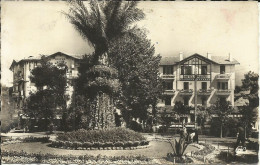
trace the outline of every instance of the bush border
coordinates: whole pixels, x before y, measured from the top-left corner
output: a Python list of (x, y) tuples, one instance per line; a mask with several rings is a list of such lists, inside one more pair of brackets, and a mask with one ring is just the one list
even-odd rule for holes
[(141, 141), (134, 141), (116, 142), (115, 143), (109, 142), (93, 142), (95, 143), (89, 142), (83, 142), (85, 143), (79, 142), (61, 141), (52, 140), (50, 145), (51, 147), (58, 148), (66, 149), (81, 150), (118, 150), (133, 149), (137, 149), (148, 148), (150, 141), (145, 140)]

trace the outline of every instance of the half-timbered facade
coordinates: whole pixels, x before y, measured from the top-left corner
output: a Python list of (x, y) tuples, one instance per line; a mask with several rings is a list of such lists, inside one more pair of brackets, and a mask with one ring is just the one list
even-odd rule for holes
[[(240, 63), (230, 55), (226, 56), (212, 56), (208, 53), (206, 57), (198, 54), (194, 54), (183, 59), (183, 55), (181, 52), (178, 57), (163, 57), (161, 61), (160, 68), (160, 73), (161, 77), (164, 81), (164, 85), (165, 89), (163, 99), (158, 102), (158, 107), (173, 107), (177, 101), (181, 102), (185, 105), (193, 107), (197, 104), (197, 106), (203, 106), (207, 107), (216, 102), (217, 99), (225, 99), (230, 102), (233, 107), (234, 105), (235, 74), (235, 65)], [(191, 122), (191, 117), (187, 116), (185, 120), (188, 122)], [(195, 112), (192, 109), (191, 114)]]

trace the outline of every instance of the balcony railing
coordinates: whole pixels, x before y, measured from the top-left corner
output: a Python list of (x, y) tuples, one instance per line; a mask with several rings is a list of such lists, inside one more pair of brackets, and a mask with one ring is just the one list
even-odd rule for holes
[(224, 89), (226, 90), (222, 89), (220, 89), (216, 91), (216, 95), (223, 96), (225, 96), (230, 95), (231, 91), (230, 89)]
[(211, 77), (211, 75), (210, 74), (202, 75), (197, 75), (194, 74), (190, 75), (180, 75), (180, 80), (183, 81), (194, 81), (197, 76), (197, 80), (202, 81), (210, 81)]
[(165, 95), (174, 95), (175, 91), (176, 90), (171, 89), (173, 90), (166, 90), (162, 93)]
[(162, 74), (161, 77), (163, 79), (174, 79), (176, 77), (172, 74)]
[(19, 97), (19, 93), (17, 92), (13, 92), (12, 95), (12, 97)]
[(225, 80), (229, 80), (231, 76), (231, 74), (218, 74), (217, 76), (216, 74), (216, 79), (219, 79), (222, 80), (220, 79)]
[(181, 89), (183, 90), (179, 90), (180, 95), (192, 95), (193, 94), (193, 90), (191, 89)]
[(198, 91), (198, 95), (210, 95), (212, 91), (211, 89), (199, 89)]

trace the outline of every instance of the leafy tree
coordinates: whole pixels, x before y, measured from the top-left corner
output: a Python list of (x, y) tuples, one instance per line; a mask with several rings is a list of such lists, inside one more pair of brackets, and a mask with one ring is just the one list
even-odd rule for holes
[(258, 114), (259, 98), (258, 94), (259, 86), (258, 82), (259, 76), (258, 74), (250, 71), (248, 73), (244, 75), (244, 79), (242, 81), (242, 88), (246, 90), (248, 90), (251, 92), (243, 97), (246, 98), (249, 100), (249, 104), (241, 109), (240, 112), (242, 115), (242, 120), (245, 127), (246, 128), (248, 128), (246, 132), (250, 132), (252, 127), (252, 124), (256, 122), (257, 120)]
[(185, 105), (180, 101), (176, 101), (174, 107), (173, 106), (173, 111), (177, 114), (179, 119), (179, 123), (182, 122), (183, 124), (183, 121), (180, 121), (180, 117), (183, 115), (188, 114), (190, 113), (191, 107)]
[(126, 111), (130, 110), (131, 114), (131, 117), (139, 118), (143, 121), (146, 121), (148, 117), (147, 114), (147, 109), (151, 107), (153, 116), (155, 116), (156, 112), (156, 107), (158, 99), (162, 93), (162, 89), (161, 80), (159, 76), (159, 65), (161, 57), (158, 55), (154, 57), (154, 46), (152, 46), (150, 40), (148, 40), (145, 31), (138, 29), (135, 33), (126, 35), (120, 39), (116, 39), (111, 42), (111, 46), (109, 47), (108, 56), (111, 57), (112, 64), (118, 71), (118, 77), (120, 82), (122, 86), (122, 93), (119, 99), (121, 103), (125, 107), (122, 109)]
[(237, 93), (241, 92), (243, 90), (241, 86), (236, 85), (235, 87), (235, 91), (233, 92)]
[(231, 103), (229, 102), (225, 99), (218, 99), (215, 104), (213, 104), (210, 108), (211, 114), (216, 114), (217, 116), (217, 120), (219, 121), (220, 133), (220, 138), (224, 137), (223, 136), (223, 128), (228, 120), (229, 119), (229, 115), (232, 113), (233, 109), (231, 106)]
[(36, 88), (37, 86), (37, 92), (33, 93), (27, 98), (25, 112), (28, 116), (37, 120), (45, 119), (45, 124), (46, 128), (51, 125), (54, 118), (57, 114), (61, 114), (62, 110), (66, 109), (66, 103), (68, 98), (66, 94), (66, 87), (67, 83), (66, 74), (67, 67), (62, 63), (61, 63), (56, 66), (49, 63), (44, 56), (41, 61), (41, 65), (35, 68), (31, 72), (31, 82), (35, 83)]
[(259, 99), (258, 95), (259, 85), (258, 83), (259, 75), (256, 73), (249, 71), (248, 73), (244, 75), (244, 79), (242, 81), (242, 88), (244, 88), (246, 90), (250, 90), (250, 94), (246, 96), (249, 100), (249, 106), (252, 107), (258, 107), (259, 105)]
[[(102, 110), (99, 100), (111, 100), (111, 102), (116, 101), (118, 107), (124, 108), (126, 111), (122, 112), (126, 118), (130, 119), (132, 117), (141, 117), (144, 121), (147, 117), (146, 112), (149, 105), (153, 105), (153, 112), (155, 112), (157, 97), (159, 91), (153, 90), (147, 90), (153, 88), (157, 89), (158, 75), (158, 64), (160, 60), (158, 56), (152, 57), (154, 53), (154, 48), (150, 46), (150, 42), (146, 38), (142, 40), (136, 33), (138, 30), (134, 23), (144, 18), (144, 13), (136, 7), (138, 2), (132, 1), (127, 2), (119, 1), (106, 1), (101, 2), (95, 1), (90, 1), (87, 7), (82, 1), (70, 1), (70, 2), (71, 7), (69, 13), (65, 13), (70, 21), (81, 35), (85, 39), (94, 47), (95, 51), (90, 57), (86, 57), (84, 62), (82, 64), (79, 81), (79, 87), (83, 85), (87, 94), (94, 106), (92, 110), (95, 116)], [(96, 65), (104, 65), (100, 67), (98, 72), (104, 72), (101, 74), (95, 74)], [(99, 120), (101, 117), (94, 117), (95, 119), (93, 125), (97, 125)], [(117, 82), (117, 74), (112, 74), (116, 71), (114, 69), (119, 71), (118, 80)], [(119, 66), (125, 62), (125, 66)], [(122, 86), (122, 91), (120, 91), (120, 86)], [(131, 110), (131, 113), (125, 109)], [(129, 42), (132, 46), (128, 46)], [(114, 105), (106, 105), (112, 107)], [(109, 112), (111, 113), (111, 107)]]
[(207, 108), (203, 106), (198, 106), (197, 109), (196, 113), (197, 115), (197, 122), (198, 126), (204, 127), (205, 122), (209, 119), (211, 118), (210, 111), (209, 113), (209, 108)]
[(4, 85), (2, 85), (1, 90), (1, 100), (2, 104), (1, 105), (1, 131), (3, 132), (7, 132), (11, 129), (18, 124), (18, 118), (14, 116), (18, 116), (18, 112), (14, 110), (16, 105), (12, 97), (13, 96), (10, 96), (11, 91), (10, 89), (12, 88), (7, 87)]

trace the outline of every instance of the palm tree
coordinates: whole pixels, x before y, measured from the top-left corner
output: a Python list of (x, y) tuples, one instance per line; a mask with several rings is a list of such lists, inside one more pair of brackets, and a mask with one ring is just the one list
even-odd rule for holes
[(71, 6), (69, 12), (65, 14), (76, 30), (80, 33), (83, 38), (87, 40), (89, 44), (93, 46), (95, 50), (94, 54), (97, 60), (100, 56), (104, 55), (107, 51), (111, 40), (121, 37), (128, 33), (133, 33), (137, 27), (132, 24), (144, 18), (144, 13), (139, 9), (137, 7), (138, 2), (134, 1), (129, 1), (125, 2), (119, 1), (103, 1), (91, 0), (87, 6), (81, 1), (73, 0), (69, 2), (70, 6)]
[[(144, 18), (144, 14), (141, 10), (137, 8), (137, 2), (131, 1), (127, 2), (117, 1), (105, 1), (99, 2), (96, 0), (91, 0), (87, 6), (81, 1), (73, 0), (69, 1), (70, 9), (68, 13), (64, 13), (74, 27), (80, 34), (95, 50), (91, 59), (93, 66), (87, 70), (89, 75), (97, 75), (88, 72), (99, 73), (99, 74), (88, 82), (86, 84), (90, 83), (96, 86), (90, 86), (89, 90), (98, 89), (93, 92), (89, 92), (95, 95), (91, 101), (94, 108), (92, 110), (93, 114), (92, 123), (92, 128), (96, 127), (101, 128), (111, 127), (111, 123), (114, 119), (113, 114), (113, 93), (108, 91), (116, 91), (114, 90), (103, 90), (101, 89), (108, 88), (114, 89), (118, 87), (118, 80), (116, 76), (111, 77), (103, 76), (106, 75), (114, 75), (115, 69), (111, 67), (110, 57), (108, 57), (107, 53), (109, 46), (114, 39), (120, 38), (127, 34), (132, 34), (136, 31), (137, 27), (134, 23)], [(102, 66), (99, 66), (101, 62)]]

